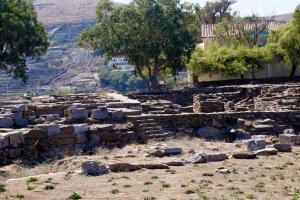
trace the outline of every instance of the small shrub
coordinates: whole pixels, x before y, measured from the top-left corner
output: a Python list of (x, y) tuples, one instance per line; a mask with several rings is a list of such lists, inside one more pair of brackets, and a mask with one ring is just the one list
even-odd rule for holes
[(215, 175), (212, 173), (207, 172), (202, 174), (203, 176), (207, 176), (211, 177)]
[(31, 177), (25, 182), (29, 183), (33, 183), (38, 181), (38, 178), (34, 177)]
[(247, 194), (246, 198), (249, 199), (256, 199), (256, 197), (252, 194)]
[(148, 196), (143, 198), (145, 199), (143, 200), (155, 200), (158, 199), (152, 196)]
[(188, 194), (193, 194), (197, 192), (193, 189), (188, 189), (183, 193)]
[(51, 183), (53, 179), (52, 178), (48, 178), (44, 183)]
[(127, 184), (122, 187), (126, 188), (133, 187), (131, 185)]
[(121, 192), (117, 189), (112, 189), (111, 192), (113, 194), (117, 194)]
[(27, 190), (34, 190), (36, 188), (32, 186), (27, 186)]
[(25, 197), (23, 194), (17, 194), (16, 197), (17, 198), (21, 199)]
[(52, 190), (56, 188), (52, 185), (47, 185), (43, 188), (46, 190)]
[(144, 182), (144, 185), (152, 185), (154, 183), (150, 182)]
[(6, 192), (5, 185), (1, 184), (0, 185), (0, 193)]
[(163, 183), (162, 186), (164, 188), (169, 188), (170, 186), (171, 185), (167, 183)]
[(158, 176), (152, 176), (151, 179), (158, 179)]
[(73, 192), (69, 197), (68, 199), (71, 200), (77, 200), (82, 199), (81, 195), (75, 192)]

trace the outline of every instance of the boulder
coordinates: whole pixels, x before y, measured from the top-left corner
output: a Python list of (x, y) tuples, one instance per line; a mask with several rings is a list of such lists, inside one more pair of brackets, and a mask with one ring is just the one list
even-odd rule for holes
[(256, 155), (259, 156), (266, 156), (277, 155), (278, 151), (277, 149), (273, 148), (268, 148), (264, 149), (256, 151)]
[(12, 159), (19, 158), (22, 154), (22, 149), (21, 148), (18, 148), (14, 149), (9, 149), (7, 150), (8, 154), (8, 157)]
[(81, 167), (82, 171), (83, 174), (87, 176), (98, 176), (103, 175), (108, 173), (108, 171), (105, 165), (100, 165), (98, 162), (94, 161), (87, 161), (83, 163), (82, 163)]
[(61, 125), (60, 127), (60, 131), (62, 136), (71, 135), (73, 135), (75, 131), (75, 129), (73, 125)]
[(133, 164), (125, 163), (116, 163), (112, 164), (109, 164), (109, 167), (110, 171), (115, 172), (129, 172), (136, 171), (141, 169), (141, 167), (142, 166)]
[(239, 159), (254, 159), (256, 158), (256, 154), (252, 152), (235, 152), (232, 156), (234, 157), (232, 158)]
[(27, 131), (24, 131), (24, 136), (26, 140), (35, 139), (35, 140), (40, 139), (46, 138), (48, 137), (48, 133), (47, 130), (43, 129), (39, 127), (35, 127), (32, 129), (27, 129)]
[(68, 115), (70, 118), (75, 120), (86, 119), (88, 118), (88, 110), (85, 108), (79, 108), (75, 106), (73, 106), (69, 108), (68, 111)]
[(198, 128), (197, 132), (197, 136), (201, 138), (210, 139), (224, 139), (225, 135), (224, 131), (218, 129), (208, 125), (200, 128)]
[(0, 116), (0, 128), (9, 128), (13, 126), (13, 122), (14, 123), (12, 118), (10, 117)]
[(177, 155), (178, 155), (182, 153), (182, 148), (166, 148), (164, 151), (164, 155), (168, 156)]
[(92, 110), (92, 116), (90, 116), (94, 119), (99, 120), (104, 120), (109, 118), (109, 116), (108, 109), (105, 107), (99, 107), (96, 109)]
[(247, 146), (247, 150), (250, 151), (255, 151), (263, 149), (267, 148), (266, 147), (266, 140), (260, 139), (250, 139), (252, 140), (248, 140), (246, 144)]
[(275, 144), (273, 147), (279, 151), (277, 152), (292, 152), (292, 145), (290, 144)]

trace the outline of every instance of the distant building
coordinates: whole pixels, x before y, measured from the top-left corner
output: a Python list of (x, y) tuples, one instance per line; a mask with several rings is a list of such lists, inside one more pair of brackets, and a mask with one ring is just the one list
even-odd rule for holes
[[(289, 76), (290, 72), (290, 68), (283, 66), (282, 62), (274, 65), (266, 65), (266, 67), (260, 70), (255, 73), (255, 78), (267, 78)], [(215, 74), (211, 76), (209, 75), (195, 75), (189, 74), (188, 79), (189, 83), (195, 83), (205, 81), (213, 81), (231, 79), (237, 79), (241, 78), (239, 76), (233, 77), (224, 76), (221, 74)], [(215, 33), (216, 25), (214, 24), (202, 24), (201, 29), (201, 35), (203, 43), (199, 45), (203, 48), (205, 48), (207, 42), (211, 40), (216, 37)], [(257, 45), (260, 46), (264, 46), (267, 41), (267, 39), (271, 30), (274, 30), (284, 23), (288, 22), (287, 21), (287, 20), (283, 21), (271, 21), (267, 23), (267, 26), (265, 31), (263, 31)], [(255, 28), (255, 24), (250, 23), (245, 25), (245, 30), (250, 30), (254, 28)], [(233, 27), (229, 34), (233, 34), (232, 35), (236, 34), (236, 29), (235, 31)], [(249, 75), (245, 75), (245, 78), (251, 78), (251, 77), (250, 73)], [(300, 75), (299, 71), (298, 69), (297, 75)]]
[(109, 65), (113, 67), (114, 69), (114, 71), (122, 71), (131, 72), (135, 70), (135, 66), (129, 64), (129, 62), (127, 58), (123, 57), (119, 57), (117, 58), (113, 58), (109, 63)]

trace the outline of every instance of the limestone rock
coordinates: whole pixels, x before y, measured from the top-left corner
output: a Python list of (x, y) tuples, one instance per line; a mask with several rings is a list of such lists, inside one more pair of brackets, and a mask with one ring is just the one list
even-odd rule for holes
[(292, 145), (290, 144), (275, 144), (273, 147), (279, 151), (277, 152), (292, 152)]
[(94, 161), (87, 161), (83, 163), (82, 163), (81, 167), (82, 171), (83, 174), (87, 176), (98, 176), (103, 175), (108, 173), (108, 171), (105, 165), (100, 165), (98, 162)]
[(68, 111), (68, 116), (72, 119), (77, 120), (84, 119), (88, 118), (88, 110), (85, 108), (79, 108), (75, 106), (73, 106), (69, 108)]
[(0, 128), (9, 128), (13, 126), (13, 119), (9, 117), (0, 116)]
[(290, 134), (282, 134), (280, 135), (279, 136), (279, 140), (281, 144), (290, 144), (294, 145), (296, 144), (300, 144), (300, 137), (298, 135)]
[(295, 133), (294, 129), (285, 129), (283, 132), (283, 134), (288, 135), (295, 135)]
[(35, 126), (38, 128), (46, 131), (49, 137), (52, 137), (60, 135), (60, 129), (59, 125), (55, 124), (42, 124)]
[(20, 157), (22, 154), (22, 149), (18, 148), (14, 149), (8, 149), (8, 154), (9, 158), (14, 159)]
[(51, 115), (47, 115), (47, 121), (52, 122), (62, 119), (61, 118), (59, 114), (49, 114)]
[(10, 108), (11, 112), (16, 113), (20, 113), (24, 111), (25, 109), (25, 105), (21, 104), (17, 105), (14, 105), (10, 106)]
[(251, 139), (251, 134), (243, 131), (238, 131), (236, 135), (236, 140), (246, 140)]
[(99, 120), (104, 120), (109, 118), (109, 116), (108, 109), (105, 107), (99, 107), (96, 109), (92, 110), (92, 116), (90, 116), (94, 119)]
[(1, 135), (0, 133), (0, 149), (3, 149), (9, 146), (9, 140), (7, 135)]
[(110, 112), (112, 120), (117, 121), (122, 121), (126, 119), (126, 116), (124, 112), (120, 110), (113, 110), (112, 112), (111, 110), (111, 114)]
[(129, 172), (136, 171), (141, 169), (141, 167), (142, 166), (133, 164), (125, 163), (116, 163), (112, 164), (109, 164), (109, 167), (110, 171), (115, 172)]
[(7, 133), (7, 135), (9, 139), (9, 144), (12, 146), (22, 144), (24, 144), (24, 135), (22, 131), (17, 130), (15, 131), (14, 131)]
[(197, 132), (197, 136), (201, 138), (210, 139), (222, 139), (226, 136), (225, 135), (224, 131), (222, 131), (218, 129), (208, 125), (200, 128), (198, 128)]
[(60, 127), (60, 131), (62, 136), (71, 135), (73, 135), (75, 131), (75, 129), (73, 125), (61, 125)]
[(260, 139), (250, 139), (252, 140), (248, 140), (246, 144), (247, 144), (247, 150), (250, 151), (255, 151), (263, 149), (267, 148), (266, 147), (266, 140)]
[(277, 155), (278, 151), (277, 149), (273, 148), (265, 148), (267, 149), (263, 149), (256, 152), (256, 155), (259, 156), (266, 156)]
[(207, 163), (207, 159), (205, 154), (201, 153), (197, 153), (193, 155), (190, 161), (193, 165), (194, 164)]
[(141, 168), (150, 169), (169, 169), (169, 166), (165, 164), (141, 164), (141, 166), (140, 164)]
[(177, 155), (178, 155), (182, 153), (182, 148), (166, 148), (164, 151), (164, 155), (168, 156)]
[(232, 156), (234, 157), (232, 158), (239, 159), (254, 159), (256, 158), (256, 154), (252, 152), (235, 152)]
[(76, 134), (87, 133), (89, 131), (90, 127), (88, 124), (77, 124), (73, 125), (74, 127), (74, 133)]
[(223, 161), (229, 158), (228, 157), (226, 154), (222, 153), (217, 153), (215, 154), (207, 154), (205, 155), (206, 157), (207, 162), (218, 162)]

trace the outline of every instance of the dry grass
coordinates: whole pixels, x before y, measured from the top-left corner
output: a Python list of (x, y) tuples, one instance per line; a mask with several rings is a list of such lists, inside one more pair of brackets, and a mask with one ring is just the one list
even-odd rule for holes
[[(168, 160), (180, 159), (186, 156), (186, 152), (182, 157), (174, 157), (161, 159), (144, 156), (144, 145), (130, 145), (122, 149), (115, 149), (111, 151), (103, 150), (99, 150), (98, 155), (90, 157), (85, 156), (69, 158), (46, 165), (38, 166), (33, 169), (21, 168), (18, 172), (14, 171), (15, 167), (9, 171), (7, 166), (7, 177), (2, 182), (5, 186), (6, 192), (0, 193), (0, 199), (16, 199), (16, 195), (19, 194), (25, 195), (23, 199), (43, 199), (64, 200), (71, 196), (74, 192), (84, 199), (111, 200), (115, 199), (130, 200), (147, 200), (151, 199), (166, 200), (190, 200), (257, 199), (266, 200), (270, 199), (281, 200), (289, 199), (294, 200), (300, 199), (300, 148), (295, 148), (293, 153), (280, 154), (277, 156), (260, 158), (255, 160), (238, 160), (230, 159), (223, 162), (193, 165), (187, 165), (183, 167), (172, 167), (171, 170), (145, 170), (129, 173), (112, 173), (104, 176), (96, 177), (86, 177), (75, 171), (83, 160), (90, 158), (96, 159), (104, 163), (108, 162), (125, 161), (134, 163), (145, 162), (162, 162)], [(172, 140), (167, 143), (183, 147), (185, 152), (191, 148), (196, 151), (207, 150), (206, 146), (213, 145), (199, 140), (194, 140), (185, 139), (181, 140)], [(232, 173), (225, 175), (215, 172), (219, 166), (223, 166), (231, 171)], [(229, 144), (219, 143), (214, 143), (220, 151), (228, 149)], [(47, 172), (66, 171), (58, 173), (41, 175), (37, 173), (40, 168), (42, 173)], [(16, 177), (19, 172), (19, 177), (26, 175), (36, 178), (26, 177), (14, 180), (10, 177)], [(47, 185), (53, 186), (52, 189), (46, 190)], [(136, 155), (136, 157), (127, 157), (129, 154)], [(133, 149), (137, 152), (132, 153)]]

